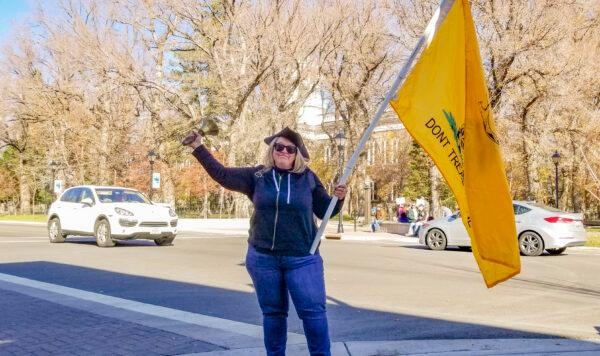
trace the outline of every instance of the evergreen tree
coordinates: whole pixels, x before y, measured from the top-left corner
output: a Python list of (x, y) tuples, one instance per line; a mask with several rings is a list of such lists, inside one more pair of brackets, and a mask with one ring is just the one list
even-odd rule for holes
[(404, 197), (413, 202), (419, 197), (430, 197), (431, 193), (429, 179), (430, 181), (430, 169), (431, 161), (423, 149), (413, 139), (411, 149), (409, 153), (410, 161), (410, 172), (407, 180), (402, 192)]

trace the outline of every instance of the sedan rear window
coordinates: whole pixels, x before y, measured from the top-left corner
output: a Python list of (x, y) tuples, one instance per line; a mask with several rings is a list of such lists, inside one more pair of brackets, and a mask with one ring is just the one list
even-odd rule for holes
[(96, 193), (100, 202), (105, 203), (142, 203), (151, 204), (149, 200), (142, 194), (138, 191), (122, 189), (117, 189), (104, 188), (100, 189), (95, 189)]
[(528, 208), (521, 205), (515, 204), (513, 204), (513, 208), (515, 216), (516, 215), (520, 215), (528, 212), (532, 210)]

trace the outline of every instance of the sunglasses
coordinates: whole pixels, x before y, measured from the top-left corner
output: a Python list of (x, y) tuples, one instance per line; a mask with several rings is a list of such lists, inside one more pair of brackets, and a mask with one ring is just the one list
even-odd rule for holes
[(279, 143), (275, 143), (274, 146), (273, 146), (276, 151), (281, 152), (285, 149), (288, 154), (295, 154), (297, 151), (297, 147), (292, 145), (284, 145)]

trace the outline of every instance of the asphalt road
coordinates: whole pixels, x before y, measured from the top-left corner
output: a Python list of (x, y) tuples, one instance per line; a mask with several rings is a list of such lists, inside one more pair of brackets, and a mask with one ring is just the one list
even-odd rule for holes
[[(334, 341), (435, 339), (542, 338), (564, 337), (577, 338), (598, 338), (600, 331), (600, 249), (568, 249), (566, 254), (558, 256), (522, 257), (522, 273), (515, 278), (491, 289), (486, 289), (471, 253), (457, 250), (431, 251), (410, 242), (376, 241), (337, 241), (327, 240), (322, 243), (321, 252), (325, 260), (330, 332)], [(251, 324), (260, 325), (261, 317), (250, 280), (244, 268), (245, 238), (198, 233), (180, 233), (173, 246), (159, 247), (148, 241), (123, 242), (114, 248), (98, 248), (92, 238), (69, 238), (64, 244), (49, 244), (44, 226), (11, 225), (0, 224), (0, 273), (17, 276), (107, 295)], [(302, 333), (301, 324), (292, 310), (290, 314), (290, 332)]]

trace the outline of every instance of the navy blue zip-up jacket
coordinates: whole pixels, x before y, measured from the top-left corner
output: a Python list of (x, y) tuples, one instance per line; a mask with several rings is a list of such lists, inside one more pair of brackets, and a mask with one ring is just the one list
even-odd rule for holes
[[(193, 151), (193, 154), (213, 179), (227, 189), (245, 194), (254, 203), (254, 212), (250, 222), (249, 237), (248, 242), (261, 252), (277, 255), (298, 256), (308, 255), (317, 230), (313, 214), (322, 219), (330, 202), (331, 198), (316, 175), (308, 168), (302, 173), (297, 174), (275, 168), (263, 172), (263, 166), (236, 168), (225, 167), (211, 155), (205, 146), (201, 145)], [(337, 203), (332, 215), (337, 214), (343, 203), (343, 199)]]

